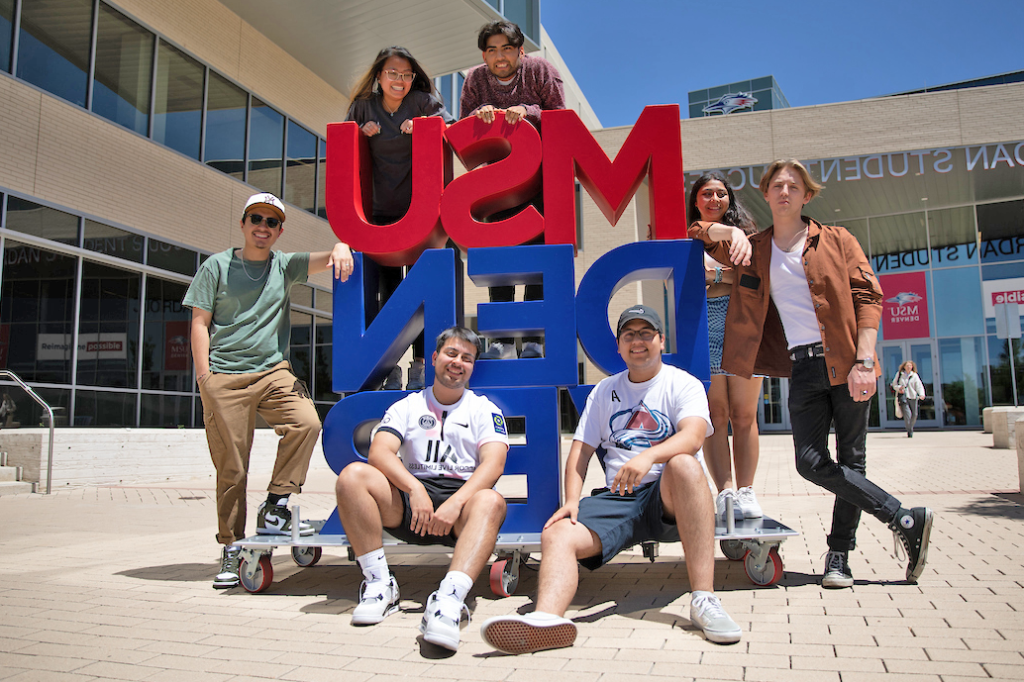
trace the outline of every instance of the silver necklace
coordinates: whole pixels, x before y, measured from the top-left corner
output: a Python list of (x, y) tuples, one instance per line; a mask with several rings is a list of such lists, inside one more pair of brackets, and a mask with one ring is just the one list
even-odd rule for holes
[(273, 255), (272, 251), (271, 253), (266, 261), (262, 273), (256, 277), (251, 276), (247, 271), (246, 262), (243, 256), (240, 253), (240, 259), (243, 266), (243, 271), (250, 280), (254, 282), (260, 281), (267, 273)]

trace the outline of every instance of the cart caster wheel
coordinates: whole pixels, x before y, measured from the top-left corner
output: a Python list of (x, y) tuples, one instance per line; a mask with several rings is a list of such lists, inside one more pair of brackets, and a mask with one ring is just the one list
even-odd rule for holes
[(268, 589), (272, 582), (273, 578), (273, 569), (270, 556), (262, 555), (256, 564), (255, 568), (250, 575), (249, 570), (250, 561), (244, 560), (240, 563), (239, 571), (240, 583), (245, 590), (250, 593), (259, 593)]
[(322, 547), (292, 547), (291, 552), (293, 561), (300, 567), (307, 567), (312, 566), (318, 563), (322, 556)]
[(505, 558), (497, 560), (493, 562), (490, 570), (490, 586), (493, 593), (498, 596), (503, 597), (511, 596), (515, 591), (517, 587), (519, 578), (518, 573), (518, 567), (513, 560)]
[(720, 548), (727, 559), (731, 561), (740, 561), (744, 559), (747, 551), (741, 540), (736, 540), (724, 539), (720, 541)]
[(748, 552), (744, 560), (744, 566), (746, 574), (753, 584), (760, 586), (770, 586), (776, 584), (782, 577), (784, 572), (783, 567), (783, 563), (778, 551), (778, 547), (773, 547), (769, 552), (764, 566), (759, 571), (755, 564), (755, 556), (753, 552)]

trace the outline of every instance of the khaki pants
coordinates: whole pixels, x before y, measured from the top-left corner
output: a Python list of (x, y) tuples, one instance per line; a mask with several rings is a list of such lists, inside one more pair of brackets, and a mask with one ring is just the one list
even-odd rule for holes
[(307, 389), (292, 373), (288, 362), (283, 362), (264, 372), (240, 374), (209, 373), (199, 385), (207, 438), (212, 460), (217, 471), (218, 542), (228, 544), (245, 537), (247, 475), (257, 413), (267, 422), (280, 437), (275, 465), (268, 492), (281, 495), (299, 492), (307, 474), (310, 459), (321, 429), (321, 423)]

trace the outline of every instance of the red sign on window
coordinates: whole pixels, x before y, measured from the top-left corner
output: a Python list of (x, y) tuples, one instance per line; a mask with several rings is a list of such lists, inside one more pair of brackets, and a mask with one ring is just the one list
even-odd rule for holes
[(926, 338), (930, 336), (926, 280), (926, 272), (917, 272), (883, 275), (878, 278), (884, 292), (883, 299), (882, 332), (885, 340), (893, 340), (917, 338)]
[(165, 344), (164, 367), (165, 371), (180, 371), (188, 369), (189, 355), (189, 341), (188, 337), (190, 325), (188, 321), (167, 321), (165, 325)]

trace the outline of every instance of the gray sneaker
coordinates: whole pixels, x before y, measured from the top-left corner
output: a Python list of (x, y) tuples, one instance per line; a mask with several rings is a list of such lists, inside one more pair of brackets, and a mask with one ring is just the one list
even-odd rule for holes
[(826, 557), (825, 569), (821, 584), (823, 588), (845, 588), (852, 587), (854, 583), (853, 576), (848, 564), (848, 552), (829, 550)]
[(718, 597), (711, 592), (701, 591), (695, 591), (691, 597), (690, 614), (690, 621), (702, 630), (708, 640), (717, 643), (735, 643), (740, 641), (742, 632), (740, 628), (728, 615), (724, 610)]
[(383, 385), (382, 390), (402, 390), (402, 373), (401, 368), (396, 366), (397, 367), (393, 367)]
[(408, 374), (406, 390), (413, 391), (421, 391), (425, 386), (425, 369), (423, 361), (413, 360), (408, 370)]
[(222, 555), (220, 571), (215, 578), (213, 584), (213, 589), (225, 589), (236, 587), (239, 583), (240, 547), (227, 545), (222, 548)]
[(525, 342), (522, 347), (522, 351), (519, 357), (523, 359), (536, 358), (540, 358), (544, 357), (543, 347), (538, 342)]

